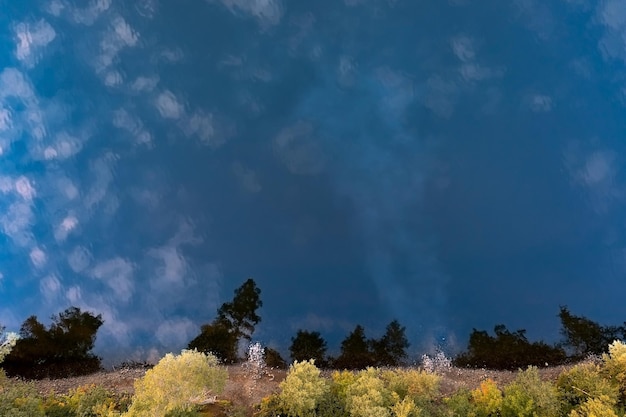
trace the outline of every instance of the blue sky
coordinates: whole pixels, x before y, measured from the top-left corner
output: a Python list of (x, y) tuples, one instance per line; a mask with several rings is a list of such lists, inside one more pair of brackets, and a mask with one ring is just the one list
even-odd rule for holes
[(98, 334), (96, 351), (107, 360), (155, 358), (185, 346), (249, 276), (261, 287), (264, 304), (255, 339), (284, 351), (299, 328), (322, 332), (335, 352), (341, 339), (359, 323), (375, 338), (394, 317), (407, 327), (414, 355), (439, 343), (451, 351), (463, 348), (473, 327), (490, 330), (498, 323), (527, 330), (529, 339), (558, 340), (558, 305), (607, 325), (625, 321), (626, 225), (626, 141), (626, 5), (618, 0), (411, 1), (407, 0), (164, 0), (22, 1), (0, 0), (0, 283), (0, 323), (15, 331), (31, 313), (44, 320), (72, 305), (101, 314), (106, 322)]

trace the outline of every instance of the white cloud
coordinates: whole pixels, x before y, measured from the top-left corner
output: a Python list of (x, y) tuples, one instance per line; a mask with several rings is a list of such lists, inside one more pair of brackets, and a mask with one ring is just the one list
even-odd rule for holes
[(12, 126), (12, 116), (10, 110), (11, 109), (0, 108), (0, 131), (4, 131), (9, 130)]
[(138, 92), (149, 92), (155, 89), (159, 82), (159, 77), (155, 75), (156, 76), (141, 76), (137, 77), (131, 85), (131, 89)]
[(606, 0), (598, 3), (596, 15), (600, 24), (603, 25), (605, 30), (599, 43), (599, 46), (605, 58), (616, 58), (626, 62), (626, 9), (623, 0)]
[(91, 271), (89, 275), (106, 283), (113, 291), (117, 299), (126, 302), (132, 297), (134, 290), (133, 278), (134, 270), (133, 264), (129, 261), (120, 257), (118, 257), (96, 264)]
[(552, 110), (553, 106), (553, 102), (551, 97), (546, 95), (537, 94), (530, 97), (530, 101), (529, 105), (531, 110), (534, 112), (548, 112)]
[(134, 2), (135, 8), (140, 15), (144, 17), (149, 19), (153, 18), (156, 14), (158, 10), (158, 0), (137, 0)]
[[(105, 12), (109, 9), (112, 3), (112, 0), (91, 0), (86, 8), (73, 8), (69, 10), (70, 16), (74, 22), (89, 26), (93, 24)], [(65, 5), (61, 7), (57, 6), (54, 8), (64, 10)]]
[(157, 109), (163, 118), (170, 119), (179, 119), (184, 113), (184, 107), (172, 92), (168, 90), (166, 90), (157, 97), (155, 101), (155, 105)]
[(182, 124), (182, 130), (187, 136), (196, 135), (204, 145), (208, 145), (212, 148), (217, 148), (227, 141), (225, 135), (218, 135), (214, 125), (213, 114), (202, 111), (196, 111), (191, 117)]
[(493, 78), (497, 78), (501, 77), (505, 72), (501, 69), (496, 69), (483, 66), (477, 63), (464, 63), (459, 69), (462, 78), (467, 81), (480, 81)]
[[(106, 32), (100, 42), (100, 49), (99, 54), (94, 62), (96, 73), (102, 77), (102, 80), (110, 86), (115, 85), (119, 78), (111, 68), (115, 63), (119, 53), (122, 49), (136, 46), (138, 43), (139, 35), (122, 17), (118, 16), (111, 20), (111, 30)], [(118, 74), (120, 79), (122, 74)]]
[(256, 193), (260, 192), (262, 188), (259, 182), (257, 175), (255, 171), (242, 165), (239, 161), (232, 163), (232, 171), (235, 176), (239, 182), (243, 190), (252, 193)]
[(125, 130), (133, 136), (136, 144), (143, 144), (150, 145), (152, 141), (152, 135), (145, 129), (141, 120), (137, 117), (130, 114), (125, 108), (121, 108), (113, 112), (113, 125), (118, 128)]
[(187, 318), (179, 318), (177, 319), (172, 319), (162, 322), (158, 327), (155, 333), (156, 338), (163, 346), (168, 347), (177, 346), (175, 347), (185, 346), (197, 331), (197, 327)]
[(139, 36), (131, 27), (122, 17), (116, 17), (112, 22), (113, 27), (118, 37), (125, 45), (130, 46), (134, 46), (137, 44)]
[(67, 259), (69, 265), (72, 270), (77, 273), (80, 273), (86, 270), (90, 265), (93, 259), (91, 252), (83, 246), (76, 246), (68, 256)]
[(152, 249), (147, 253), (151, 256), (161, 261), (161, 265), (156, 268), (156, 274), (157, 280), (152, 282), (162, 289), (165, 289), (173, 284), (182, 284), (187, 273), (188, 269), (187, 263), (184, 257), (179, 251), (176, 245), (169, 245), (158, 248)]
[(15, 189), (18, 194), (25, 200), (29, 201), (33, 199), (36, 194), (35, 190), (32, 186), (29, 180), (25, 176), (20, 176), (15, 182)]
[[(234, 14), (238, 11), (240, 11), (255, 17), (261, 23), (265, 25), (275, 25), (279, 23), (284, 13), (282, 1), (278, 0), (218, 0), (224, 5)], [(215, 2), (216, 0), (207, 0), (210, 2)]]
[(44, 159), (49, 160), (55, 159), (62, 160), (68, 159), (81, 151), (83, 146), (83, 140), (71, 135), (64, 131), (57, 134), (53, 144), (44, 149), (43, 155)]
[(73, 200), (77, 198), (79, 194), (78, 188), (74, 184), (69, 178), (65, 177), (61, 177), (56, 179), (56, 184), (57, 188), (61, 194), (65, 196), (69, 200)]
[(30, 82), (24, 74), (15, 68), (8, 67), (3, 69), (0, 75), (0, 98), (9, 97), (16, 97), (21, 99), (28, 103), (31, 103), (35, 96), (35, 94)]
[(343, 55), (340, 58), (337, 70), (337, 80), (340, 85), (345, 88), (353, 85), (356, 79), (357, 65), (354, 61), (352, 57)]
[(39, 50), (46, 46), (55, 39), (56, 35), (55, 31), (49, 23), (42, 19), (34, 24), (21, 23), (15, 26), (15, 34), (17, 39), (16, 52), (16, 57), (27, 66), (31, 68), (35, 64), (37, 60), (34, 54)]
[(48, 4), (44, 6), (44, 10), (48, 13), (56, 17), (59, 17), (64, 10), (65, 10), (66, 6), (61, 0), (53, 0), (48, 3)]
[(122, 74), (118, 71), (108, 71), (104, 77), (104, 84), (108, 87), (113, 87), (118, 86), (122, 84), (124, 80)]
[(612, 180), (616, 172), (615, 161), (615, 156), (612, 152), (598, 151), (589, 155), (580, 174), (582, 179), (588, 186), (592, 186), (601, 183)]
[(475, 48), (473, 39), (465, 35), (459, 35), (451, 40), (451, 46), (453, 51), (455, 55), (460, 61), (464, 62), (468, 62), (473, 61), (476, 55)]
[(1, 176), (3, 177), (0, 177), (0, 191), (1, 191), (6, 194), (14, 190), (14, 184), (13, 180), (9, 177), (5, 176)]
[(85, 206), (89, 211), (96, 205), (104, 200), (108, 193), (110, 185), (114, 177), (114, 165), (118, 159), (118, 155), (108, 152), (91, 163), (90, 170), (95, 178), (90, 189), (83, 200)]
[(273, 141), (274, 152), (291, 173), (301, 175), (312, 175), (320, 173), (323, 170), (325, 163), (324, 157), (314, 135), (314, 130), (311, 123), (300, 121), (291, 126), (282, 129)]
[(66, 292), (66, 297), (67, 299), (70, 303), (75, 305), (82, 301), (82, 292), (80, 287), (78, 286), (71, 286)]
[(40, 268), (44, 266), (47, 261), (47, 256), (45, 252), (39, 248), (35, 246), (30, 252), (29, 256), (31, 261), (36, 268)]
[(60, 224), (56, 228), (54, 234), (55, 239), (59, 242), (66, 240), (67, 237), (71, 231), (75, 229), (78, 225), (78, 220), (74, 215), (69, 215), (62, 220)]
[(4, 233), (11, 238), (16, 245), (23, 247), (29, 245), (33, 238), (30, 228), (34, 221), (34, 215), (32, 210), (31, 203), (23, 202), (13, 202), (5, 212), (0, 215), (0, 225)]
[(39, 287), (40, 288), (40, 292), (46, 299), (50, 300), (55, 298), (60, 292), (62, 287), (60, 282), (58, 278), (54, 275), (49, 275), (41, 279)]
[(458, 88), (453, 82), (446, 80), (439, 76), (432, 76), (427, 80), (423, 102), (425, 106), (431, 110), (438, 116), (444, 118), (448, 118), (453, 114), (457, 100)]
[(166, 61), (172, 63), (181, 61), (184, 57), (184, 55), (183, 51), (179, 48), (165, 48), (159, 53), (159, 57)]
[(618, 161), (617, 154), (611, 150), (593, 150), (583, 149), (580, 143), (574, 142), (564, 151), (564, 160), (565, 166), (571, 177), (573, 183), (587, 190), (591, 206), (599, 213), (604, 213), (613, 206), (616, 201), (622, 201), (626, 196), (626, 188), (624, 184), (618, 181), (617, 176), (620, 164)]

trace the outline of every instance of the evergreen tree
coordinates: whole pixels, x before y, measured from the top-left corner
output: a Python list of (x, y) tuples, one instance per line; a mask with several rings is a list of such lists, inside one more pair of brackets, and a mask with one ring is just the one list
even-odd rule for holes
[(366, 338), (364, 329), (361, 325), (357, 325), (353, 331), (341, 342), (341, 349), (339, 357), (334, 362), (334, 367), (341, 369), (362, 369), (375, 364), (372, 352), (370, 350), (370, 344)]
[(291, 339), (292, 343), (289, 349), (292, 360), (300, 362), (306, 361), (311, 359), (315, 360), (316, 366), (323, 367), (327, 365), (326, 356), (327, 345), (325, 340), (321, 336), (319, 332), (311, 332), (302, 330), (298, 330), (296, 336)]
[(408, 340), (405, 334), (405, 327), (401, 326), (397, 320), (394, 320), (387, 325), (385, 333), (381, 339), (371, 339), (370, 344), (376, 366), (387, 366), (396, 367), (401, 365), (403, 361), (407, 356), (406, 350), (409, 346)]

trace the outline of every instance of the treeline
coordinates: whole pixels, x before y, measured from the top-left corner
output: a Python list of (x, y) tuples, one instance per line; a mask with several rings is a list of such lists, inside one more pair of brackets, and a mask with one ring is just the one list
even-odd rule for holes
[[(590, 355), (606, 354), (607, 347), (615, 340), (626, 340), (626, 322), (621, 326), (603, 326), (584, 317), (574, 315), (563, 305), (558, 315), (561, 322), (561, 341), (555, 344), (548, 344), (542, 341), (530, 342), (526, 336), (526, 330), (522, 329), (511, 332), (502, 323), (494, 327), (495, 337), (483, 330), (472, 329), (466, 350), (453, 359), (453, 364), (462, 367), (481, 367), (504, 370), (513, 370), (530, 366), (551, 366), (579, 361)], [(402, 366), (407, 357), (408, 341), (405, 334), (405, 328), (395, 319), (387, 327), (384, 335), (379, 339), (366, 338), (364, 327), (359, 325), (341, 342), (339, 357), (327, 356), (327, 343), (319, 332), (300, 329), (291, 340), (290, 355), (293, 362), (314, 359), (318, 366), (339, 369), (364, 369), (370, 366)], [(212, 323), (202, 326), (201, 333), (189, 344), (189, 348), (213, 353), (226, 362), (238, 362), (237, 349), (241, 339), (250, 340), (254, 327), (261, 319), (256, 312), (261, 305), (260, 290), (250, 278), (236, 291), (233, 301), (223, 304), (218, 311), (217, 317)], [(267, 349), (267, 361), (270, 366), (284, 366), (285, 362), (275, 350)]]
[[(454, 365), (462, 367), (481, 367), (493, 369), (515, 369), (536, 366), (554, 365), (579, 361), (589, 355), (599, 355), (606, 352), (608, 346), (615, 340), (626, 340), (626, 323), (621, 326), (603, 326), (584, 317), (574, 315), (565, 307), (561, 307), (559, 313), (562, 341), (551, 345), (540, 341), (532, 342), (528, 340), (523, 329), (511, 332), (502, 323), (494, 327), (494, 336), (483, 330), (472, 329), (466, 350), (453, 359)], [(53, 318), (49, 328), (40, 323), (35, 315), (30, 317), (21, 325), (18, 340), (1, 365), (8, 376), (18, 376), (29, 379), (55, 378), (88, 374), (101, 369), (101, 359), (92, 353), (97, 332), (103, 323), (102, 316), (71, 307)], [(338, 369), (364, 369), (368, 367), (395, 367), (404, 365), (408, 357), (407, 350), (410, 346), (406, 336), (406, 329), (396, 319), (388, 324), (381, 338), (367, 338), (364, 327), (357, 325), (340, 344), (340, 354), (335, 357), (328, 355), (326, 341), (319, 332), (300, 329), (292, 339), (289, 350), (292, 361), (314, 360), (318, 367)], [(235, 290), (233, 300), (222, 304), (212, 322), (202, 325), (200, 333), (188, 344), (188, 348), (215, 355), (224, 364), (240, 362), (239, 346), (250, 341), (256, 325), (262, 320), (256, 311), (262, 306), (261, 291), (251, 278)], [(286, 367), (287, 363), (275, 349), (265, 348), (265, 361), (269, 367)]]
[(102, 326), (103, 322), (101, 315), (96, 316), (88, 312), (82, 312), (79, 308), (71, 307), (52, 318), (52, 324), (47, 328), (34, 316), (27, 318), (20, 328), (19, 337), (11, 350), (5, 357), (1, 365), (8, 376), (18, 376), (29, 379), (58, 378), (88, 374), (101, 370), (101, 360), (91, 352), (94, 346), (98, 329)]

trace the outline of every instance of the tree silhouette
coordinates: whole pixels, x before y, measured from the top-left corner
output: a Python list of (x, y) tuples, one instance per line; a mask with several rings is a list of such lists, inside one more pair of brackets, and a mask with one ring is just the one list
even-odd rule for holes
[(405, 327), (401, 326), (397, 320), (394, 320), (387, 325), (385, 333), (380, 339), (371, 339), (370, 345), (374, 361), (376, 366), (387, 366), (396, 367), (401, 365), (407, 356), (406, 350), (410, 345), (405, 334)]
[(261, 291), (256, 285), (253, 279), (249, 279), (236, 289), (233, 300), (222, 304), (217, 313), (217, 317), (212, 323), (203, 325), (200, 334), (189, 343), (188, 348), (213, 353), (224, 362), (231, 363), (238, 361), (238, 348), (239, 342), (242, 338), (250, 340), (255, 327), (261, 319), (256, 312), (262, 305), (260, 298)]
[(188, 348), (198, 350), (207, 353), (212, 353), (224, 363), (235, 363), (238, 359), (237, 352), (238, 340), (235, 333), (231, 330), (230, 323), (217, 319), (209, 324), (202, 325), (200, 334), (189, 343)]
[(341, 349), (339, 357), (336, 358), (333, 364), (335, 368), (344, 369), (362, 369), (375, 364), (373, 356), (370, 350), (370, 344), (366, 338), (364, 329), (361, 325), (357, 325), (353, 331), (341, 342)]
[(260, 299), (261, 290), (256, 285), (254, 279), (248, 279), (242, 286), (235, 290), (235, 295), (232, 302), (225, 303), (218, 309), (218, 320), (228, 322), (232, 331), (234, 331), (238, 339), (242, 337), (248, 340), (251, 340), (251, 335), (254, 331), (255, 325), (259, 323), (261, 319), (255, 312), (263, 305)]
[(537, 366), (545, 366), (545, 364), (556, 365), (565, 362), (566, 358), (565, 352), (561, 348), (547, 345), (543, 342), (529, 342), (525, 335), (526, 331), (522, 329), (511, 333), (503, 324), (494, 327), (495, 338), (491, 336), (485, 331), (480, 331), (473, 329), (469, 339), (467, 351), (457, 356), (454, 360), (455, 366), (482, 367), (491, 369), (514, 370), (532, 365)]
[(600, 354), (606, 352), (610, 343), (617, 339), (626, 339), (626, 323), (622, 326), (609, 326), (605, 327), (584, 317), (571, 314), (566, 306), (561, 306), (559, 316), (562, 326), (561, 333), (564, 338), (562, 345), (569, 351), (570, 357), (574, 360), (582, 359), (589, 354)]
[(17, 376), (33, 379), (64, 377), (91, 373), (100, 369), (100, 359), (91, 353), (94, 346), (97, 331), (103, 323), (101, 315), (95, 316), (88, 312), (82, 312), (78, 307), (70, 307), (58, 315), (52, 317), (52, 323), (48, 329), (38, 321), (36, 316), (32, 316), (26, 319), (20, 328), (20, 336), (11, 352), (6, 358), (2, 366), (8, 375)]
[(289, 349), (292, 360), (301, 362), (306, 360), (313, 359), (318, 367), (323, 367), (327, 366), (326, 354), (327, 346), (326, 341), (321, 336), (319, 332), (311, 332), (303, 330), (298, 330), (296, 336), (291, 339), (292, 343)]

